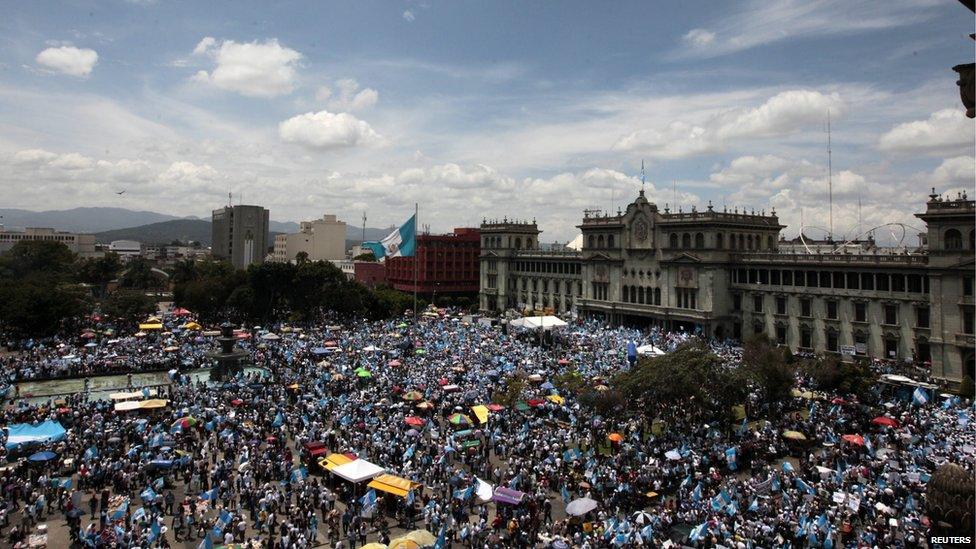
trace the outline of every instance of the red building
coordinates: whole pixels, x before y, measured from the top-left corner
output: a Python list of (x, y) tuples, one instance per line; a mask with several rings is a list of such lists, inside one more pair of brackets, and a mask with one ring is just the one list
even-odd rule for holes
[(417, 234), (417, 248), (415, 257), (397, 257), (386, 260), (386, 278), (388, 283), (396, 289), (406, 292), (413, 292), (415, 285), (415, 260), (419, 262), (416, 277), (417, 292), (424, 295), (443, 294), (477, 294), (479, 290), (479, 280), (480, 230), (476, 228), (455, 228), (452, 234), (437, 235)]
[(386, 283), (386, 273), (385, 266), (381, 263), (361, 261), (355, 261), (353, 265), (354, 267), (354, 279), (367, 287), (372, 288)]

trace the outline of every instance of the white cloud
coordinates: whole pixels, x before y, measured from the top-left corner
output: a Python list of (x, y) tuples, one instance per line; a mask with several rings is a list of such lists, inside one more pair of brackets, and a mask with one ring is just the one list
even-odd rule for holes
[(339, 93), (335, 94), (329, 86), (320, 86), (316, 92), (316, 100), (325, 104), (329, 110), (339, 112), (353, 112), (365, 110), (374, 106), (378, 100), (378, 92), (371, 88), (360, 89), (358, 82), (354, 79), (340, 79), (334, 83)]
[(808, 130), (825, 119), (827, 109), (831, 107), (836, 114), (842, 112), (844, 105), (837, 93), (828, 94), (811, 90), (789, 90), (778, 93), (757, 107), (732, 109), (721, 112), (697, 123), (678, 120), (670, 122), (664, 128), (649, 128), (635, 131), (620, 137), (614, 145), (615, 150), (635, 150), (658, 158), (679, 158), (719, 152), (725, 149), (728, 143), (735, 140), (768, 138), (787, 135)]
[(971, 192), (976, 186), (976, 159), (972, 156), (960, 156), (943, 160), (941, 164), (934, 170), (930, 178), (931, 186), (935, 187), (939, 193), (946, 189), (967, 189)]
[(274, 97), (291, 93), (294, 89), (296, 81), (296, 69), (302, 57), (299, 52), (279, 44), (276, 38), (262, 42), (239, 43), (232, 40), (218, 41), (211, 37), (205, 37), (196, 46), (193, 53), (197, 55), (208, 55), (214, 59), (215, 67), (209, 72), (200, 69), (192, 78), (193, 81), (210, 84), (220, 89), (236, 92), (249, 97)]
[(15, 164), (28, 165), (44, 165), (58, 157), (55, 153), (41, 149), (29, 149), (16, 152), (13, 156), (13, 161)]
[(885, 2), (850, 2), (846, 0), (781, 0), (774, 2), (752, 0), (748, 2), (728, 4), (736, 8), (735, 13), (717, 13), (715, 23), (704, 28), (694, 28), (683, 36), (684, 45), (674, 52), (675, 57), (711, 57), (729, 54), (782, 41), (813, 37), (862, 33), (910, 25), (924, 21), (936, 14), (940, 3), (928, 0), (889, 0)]
[(90, 75), (98, 60), (98, 55), (96, 51), (86, 48), (80, 49), (73, 46), (48, 47), (36, 56), (36, 62), (45, 68), (73, 76), (84, 77)]
[(383, 141), (382, 137), (372, 129), (369, 124), (348, 113), (332, 113), (325, 110), (315, 112), (310, 112), (296, 116), (284, 121), (279, 124), (279, 135), (283, 141), (299, 144), (314, 149), (326, 150), (339, 148), (378, 144)]
[(683, 39), (694, 47), (698, 48), (707, 46), (715, 41), (715, 34), (704, 29), (697, 28), (691, 30), (683, 36)]
[(883, 151), (910, 155), (919, 154), (927, 154), (940, 156), (972, 151), (974, 144), (974, 123), (966, 118), (962, 110), (955, 108), (942, 110), (932, 113), (927, 120), (920, 120), (899, 124), (881, 136), (877, 147)]
[(415, 14), (410, 10), (405, 10), (402, 15), (403, 19), (409, 22), (413, 22), (415, 19)]
[(207, 164), (200, 165), (187, 161), (175, 161), (166, 170), (161, 173), (159, 177), (160, 181), (169, 184), (169, 190), (173, 190), (172, 186), (180, 187), (178, 190), (184, 190), (188, 187), (207, 187), (217, 180), (219, 176), (218, 172), (214, 168)]

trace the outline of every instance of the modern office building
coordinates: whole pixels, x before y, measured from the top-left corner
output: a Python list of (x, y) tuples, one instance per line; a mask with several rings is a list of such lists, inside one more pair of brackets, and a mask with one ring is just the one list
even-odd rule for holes
[(83, 234), (59, 231), (52, 228), (26, 228), (21, 231), (4, 229), (0, 224), (0, 254), (9, 250), (20, 241), (53, 241), (62, 243), (81, 257), (93, 257), (97, 256), (95, 237), (93, 234)]
[(414, 257), (395, 257), (387, 259), (385, 263), (387, 282), (396, 289), (407, 292), (413, 292), (416, 286), (417, 292), (424, 295), (477, 295), (479, 286), (479, 257), (480, 243), (479, 230), (475, 228), (455, 228), (453, 233), (439, 235), (417, 234), (417, 249)]
[(268, 252), (269, 236), (269, 211), (261, 206), (249, 205), (225, 206), (212, 212), (212, 254), (215, 259), (228, 260), (237, 268), (242, 269), (249, 265), (263, 263)]
[(304, 252), (311, 261), (322, 261), (340, 260), (346, 258), (346, 223), (338, 220), (335, 215), (326, 214), (320, 219), (309, 221), (301, 222), (299, 232), (285, 235), (276, 235), (274, 245), (274, 260), (283, 262), (294, 261), (298, 254)]
[(124, 261), (142, 255), (142, 246), (140, 242), (131, 240), (116, 240), (111, 242), (108, 248), (109, 251), (116, 254)]
[(612, 323), (655, 324), (670, 329), (701, 333), (709, 337), (741, 339), (753, 333), (763, 333), (795, 350), (901, 360), (931, 361), (933, 376), (957, 383), (965, 373), (975, 378), (974, 353), (974, 202), (964, 195), (945, 200), (933, 192), (919, 217), (928, 226), (921, 246), (882, 249), (866, 241), (854, 247), (840, 244), (826, 250), (821, 243), (809, 252), (803, 245), (779, 239), (782, 226), (774, 212), (716, 211), (710, 204), (704, 211), (672, 212), (647, 201), (643, 193), (616, 215), (585, 213), (580, 226), (583, 248), (579, 251), (540, 251), (535, 221), (486, 221), (481, 225), (480, 308), (484, 311), (533, 308), (600, 316)]

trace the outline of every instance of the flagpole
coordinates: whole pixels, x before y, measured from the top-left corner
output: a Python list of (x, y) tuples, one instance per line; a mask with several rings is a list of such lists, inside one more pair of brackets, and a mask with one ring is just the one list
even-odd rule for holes
[(419, 234), (418, 229), (419, 205), (415, 202), (414, 230), (415, 244), (413, 252), (414, 258), (414, 274), (413, 309), (414, 319), (416, 322), (417, 314), (417, 292), (419, 263)]

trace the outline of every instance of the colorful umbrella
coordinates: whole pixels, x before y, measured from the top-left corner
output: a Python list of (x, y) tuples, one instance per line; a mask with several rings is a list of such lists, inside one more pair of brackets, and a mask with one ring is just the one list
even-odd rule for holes
[(402, 400), (407, 401), (413, 402), (415, 401), (419, 401), (423, 399), (423, 394), (418, 391), (410, 391), (401, 396)]
[(491, 403), (486, 406), (490, 411), (494, 412), (498, 412), (504, 410), (505, 408), (504, 406), (499, 404)]
[(186, 416), (175, 421), (172, 425), (172, 427), (178, 427), (181, 429), (188, 429), (198, 424), (198, 420), (191, 416)]
[(607, 438), (612, 442), (618, 443), (623, 441), (624, 437), (619, 433), (610, 433)]
[(797, 431), (789, 430), (785, 430), (782, 435), (782, 437), (791, 440), (807, 440), (807, 437), (802, 433)]
[(405, 423), (412, 426), (417, 427), (421, 427), (425, 425), (426, 421), (419, 417), (415, 416), (409, 416), (405, 418)]
[(896, 420), (892, 418), (885, 416), (877, 416), (871, 422), (877, 425), (886, 426), (896, 428), (900, 426), (900, 423)]
[(364, 368), (360, 368), (355, 371), (357, 377), (364, 378), (371, 378), (372, 374), (367, 370), (366, 371)]
[(459, 426), (472, 426), (472, 420), (467, 416), (460, 413), (456, 413), (451, 415), (448, 419), (449, 423)]
[(855, 434), (846, 434), (841, 437), (843, 441), (856, 445), (860, 446), (864, 446), (864, 440), (863, 436)]

